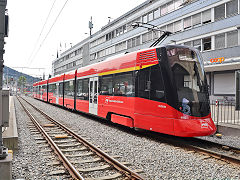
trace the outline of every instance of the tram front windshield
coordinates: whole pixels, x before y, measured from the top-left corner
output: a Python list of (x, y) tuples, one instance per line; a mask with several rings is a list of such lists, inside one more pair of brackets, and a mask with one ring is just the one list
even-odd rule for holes
[(176, 85), (178, 98), (177, 102), (179, 110), (185, 114), (192, 116), (203, 117), (209, 114), (210, 110), (209, 105), (208, 89), (203, 69), (203, 64), (198, 53), (188, 48), (179, 48), (173, 47), (175, 48), (169, 47), (167, 51), (168, 58)]

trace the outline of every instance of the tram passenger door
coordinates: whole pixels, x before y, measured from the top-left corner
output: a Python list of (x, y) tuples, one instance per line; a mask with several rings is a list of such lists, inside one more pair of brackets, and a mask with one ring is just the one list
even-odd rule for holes
[(98, 111), (98, 77), (92, 77), (94, 78), (90, 78), (89, 85), (89, 113), (97, 115)]
[(40, 88), (40, 98), (42, 101), (43, 90), (41, 85)]
[(59, 83), (56, 83), (56, 104), (59, 104)]

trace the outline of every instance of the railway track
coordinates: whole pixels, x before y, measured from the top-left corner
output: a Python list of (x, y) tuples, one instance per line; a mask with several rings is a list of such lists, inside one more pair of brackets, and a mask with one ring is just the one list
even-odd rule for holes
[[(109, 156), (104, 152), (75, 133), (65, 126), (55, 120), (21, 97), (17, 97), (24, 110), (30, 118), (36, 128), (41, 134), (45, 140), (41, 142), (47, 142), (48, 144), (59, 159), (61, 163), (56, 162), (52, 162), (52, 165), (56, 165), (56, 164), (64, 166), (66, 171), (60, 171), (59, 173), (70, 175), (72, 179), (95, 179), (99, 180), (116, 179), (123, 179), (142, 180), (143, 178), (135, 171), (131, 170), (126, 166), (115, 159)], [(39, 118), (39, 114), (41, 114), (41, 118)], [(49, 146), (43, 146), (47, 148)]]
[(153, 139), (159, 141), (165, 142), (165, 143), (173, 145), (173, 146), (183, 148), (187, 150), (187, 151), (200, 153), (204, 155), (202, 159), (206, 159), (211, 157), (220, 160), (230, 163), (234, 163), (238, 165), (240, 165), (240, 148), (235, 147), (231, 146), (201, 139), (197, 138), (185, 138), (168, 135), (156, 133), (155, 132), (143, 131), (144, 132), (140, 132), (140, 133)]
[(190, 145), (193, 149), (196, 148), (196, 150), (202, 152), (202, 153), (206, 153), (218, 159), (221, 159), (225, 161), (232, 162), (236, 164), (240, 165), (240, 148), (235, 147), (222, 144), (216, 142), (208, 141), (203, 139), (195, 138), (189, 138), (186, 143), (190, 144)]

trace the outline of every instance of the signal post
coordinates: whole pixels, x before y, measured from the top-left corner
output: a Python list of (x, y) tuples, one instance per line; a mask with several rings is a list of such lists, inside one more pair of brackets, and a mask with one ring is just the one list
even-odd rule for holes
[(8, 155), (8, 149), (5, 147), (3, 145), (2, 131), (3, 127), (8, 127), (9, 115), (9, 92), (8, 90), (4, 90), (2, 89), (3, 79), (3, 66), (4, 68), (3, 62), (4, 64), (3, 56), (5, 49), (4, 51), (4, 47), (5, 41), (4, 43), (4, 38), (8, 36), (8, 17), (6, 8), (7, 2), (7, 0), (0, 0), (0, 171), (1, 173), (0, 180), (7, 180), (12, 179), (11, 170), (12, 172), (12, 154)]

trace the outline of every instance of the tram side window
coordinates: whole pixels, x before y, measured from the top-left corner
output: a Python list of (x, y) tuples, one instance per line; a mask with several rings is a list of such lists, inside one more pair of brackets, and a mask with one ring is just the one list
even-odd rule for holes
[(147, 99), (149, 99), (157, 101), (161, 101), (161, 102), (165, 101), (164, 85), (161, 72), (159, 67), (160, 66), (156, 65), (154, 66), (140, 70), (140, 71), (138, 74), (138, 96)]
[(76, 98), (79, 99), (84, 99), (82, 98), (83, 96), (83, 80), (79, 79), (77, 81), (77, 89)]
[(43, 87), (41, 86), (39, 86), (40, 90), (40, 95), (43, 95)]
[(89, 95), (88, 97), (89, 91), (89, 79), (83, 79), (83, 99), (85, 100), (89, 100)]
[(60, 83), (59, 84), (59, 97), (63, 97), (63, 82), (62, 82)]
[(140, 71), (138, 74), (138, 96), (144, 98), (149, 99), (150, 93), (150, 85), (151, 83), (149, 78), (150, 76), (150, 68), (146, 68), (141, 70)]
[(100, 89), (100, 95), (113, 95), (113, 76), (111, 75), (107, 75), (109, 76), (105, 76), (101, 78)]
[(87, 79), (78, 79), (77, 82), (77, 91), (76, 98), (79, 99), (84, 100), (88, 100), (88, 86), (89, 80)]
[(56, 84), (50, 84), (49, 87), (49, 93), (52, 93), (52, 95), (56, 96)]
[(152, 66), (151, 68), (151, 72), (150, 76), (151, 84), (150, 99), (152, 100), (161, 101), (161, 102), (165, 101), (164, 84), (162, 74), (158, 65), (156, 66)]
[(129, 73), (117, 74), (115, 75), (114, 82), (114, 95), (119, 96), (134, 96), (135, 94), (135, 92), (133, 80), (133, 73), (131, 72), (127, 72)]
[(49, 84), (48, 87), (48, 92), (49, 94), (53, 94), (52, 91), (52, 84)]
[(52, 84), (53, 88), (52, 87), (53, 93), (54, 94), (52, 95), (57, 96), (57, 85), (56, 84)]
[(68, 81), (64, 83), (64, 97), (66, 98), (69, 97), (67, 98), (72, 98), (74, 95), (74, 85), (73, 80), (69, 81)]
[(42, 88), (42, 92), (43, 94), (47, 92), (47, 90), (46, 85), (43, 85)]

